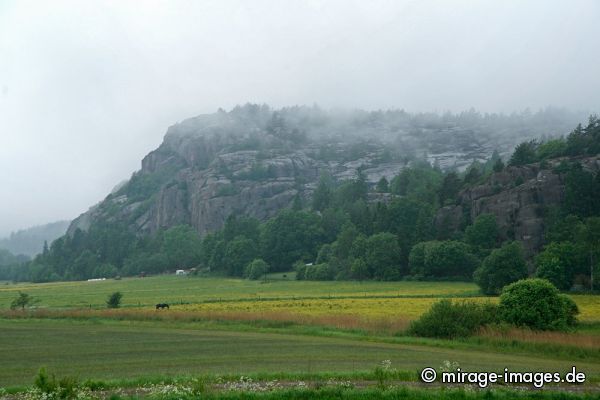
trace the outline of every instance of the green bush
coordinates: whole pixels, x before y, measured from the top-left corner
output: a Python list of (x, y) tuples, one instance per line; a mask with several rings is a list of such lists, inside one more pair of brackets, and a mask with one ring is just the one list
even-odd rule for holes
[(34, 385), (44, 393), (51, 393), (56, 390), (57, 384), (54, 376), (49, 377), (45, 368), (41, 368), (38, 373), (34, 381)]
[(578, 311), (576, 304), (567, 296), (560, 294), (558, 289), (548, 281), (544, 279), (535, 278), (521, 280), (505, 287), (500, 298), (499, 313), (503, 321), (519, 326), (523, 326), (538, 330), (563, 330), (575, 324)]
[(78, 383), (76, 378), (67, 376), (62, 378), (58, 381), (54, 375), (49, 376), (44, 368), (41, 368), (38, 373), (34, 381), (34, 385), (44, 394), (43, 398), (69, 399), (73, 399), (77, 397), (77, 393)]
[(19, 296), (14, 299), (13, 300), (10, 305), (10, 309), (13, 310), (19, 308), (23, 310), (27, 307), (32, 305), (38, 302), (40, 300), (35, 299), (31, 296), (28, 294), (19, 291)]
[(458, 302), (453, 302), (447, 299), (443, 299), (433, 304), (430, 309), (417, 320), (412, 323), (408, 332), (414, 335), (426, 337), (447, 338), (467, 337), (473, 334), (481, 327), (488, 324), (498, 322), (497, 317), (497, 306), (490, 303), (480, 304), (466, 301)]
[(307, 280), (333, 280), (335, 276), (335, 272), (328, 263), (323, 263), (319, 264), (311, 265), (306, 267), (305, 278)]
[(253, 280), (257, 280), (264, 276), (269, 270), (269, 266), (264, 260), (260, 259), (256, 259), (247, 265), (245, 272), (245, 276), (249, 279)]
[(108, 308), (119, 308), (121, 303), (122, 295), (123, 297), (122, 293), (117, 291), (117, 292), (112, 293), (108, 298), (106, 302)]

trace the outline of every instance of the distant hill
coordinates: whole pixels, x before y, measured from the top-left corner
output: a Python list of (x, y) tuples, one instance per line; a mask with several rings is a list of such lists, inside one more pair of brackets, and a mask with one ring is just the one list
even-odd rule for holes
[(17, 231), (12, 233), (8, 238), (0, 239), (0, 249), (5, 249), (15, 255), (23, 254), (32, 257), (43, 251), (44, 240), (50, 245), (52, 241), (65, 234), (71, 221), (58, 221)]

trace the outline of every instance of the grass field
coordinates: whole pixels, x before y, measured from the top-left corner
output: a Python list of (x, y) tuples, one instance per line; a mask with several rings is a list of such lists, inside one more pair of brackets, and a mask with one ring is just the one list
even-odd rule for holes
[[(396, 368), (416, 378), (417, 371), (427, 366), (438, 368), (446, 360), (459, 363), (462, 368), (480, 371), (510, 369), (526, 370), (561, 371), (576, 365), (587, 372), (590, 380), (600, 382), (600, 296), (572, 295), (581, 310), (580, 320), (586, 322), (574, 333), (541, 333), (519, 330), (498, 331), (488, 330), (473, 338), (456, 341), (421, 339), (397, 335), (441, 297), (498, 302), (497, 298), (480, 296), (474, 284), (457, 282), (312, 282), (288, 280), (279, 275), (266, 283), (237, 279), (160, 276), (95, 282), (64, 282), (41, 284), (0, 284), (0, 368), (0, 386), (30, 384), (37, 370), (43, 365), (60, 375), (78, 375), (80, 379), (90, 378), (117, 379), (198, 374), (349, 373), (372, 371), (380, 361), (390, 359)], [(9, 311), (8, 306), (20, 290), (40, 299), (35, 310), (29, 312)], [(114, 291), (124, 293), (122, 309), (106, 310), (105, 299)], [(152, 306), (159, 302), (171, 303), (171, 310), (157, 311)]]
[(176, 303), (197, 303), (214, 301), (272, 299), (347, 297), (390, 297), (405, 296), (438, 297), (442, 296), (459, 297), (478, 295), (478, 289), (475, 284), (456, 282), (449, 283), (439, 282), (326, 282), (283, 280), (264, 282), (239, 279), (182, 277), (170, 275), (164, 276), (88, 282), (61, 282), (38, 284), (14, 284), (6, 283), (0, 287), (0, 307), (6, 308), (19, 290), (39, 298), (42, 306), (59, 307), (103, 307), (107, 296), (114, 291), (124, 292), (123, 306), (153, 305), (159, 302)]
[[(353, 340), (349, 339), (201, 329), (191, 323), (170, 326), (161, 322), (102, 321), (98, 322), (24, 319), (20, 320), (0, 320), (2, 365), (0, 369), (0, 385), (30, 384), (38, 369), (43, 366), (62, 375), (77, 375), (80, 379), (91, 378), (118, 379), (143, 376), (196, 375), (212, 373), (235, 374), (286, 372), (304, 373), (334, 371), (347, 372), (372, 370), (383, 360), (389, 359), (397, 369), (416, 372), (426, 366), (437, 368), (446, 360), (457, 362), (465, 369), (499, 371), (506, 366), (513, 370), (548, 370), (567, 371), (572, 363), (566, 360), (553, 360), (542, 357), (487, 353), (479, 351)], [(600, 363), (579, 362), (577, 367), (596, 377), (600, 374)]]

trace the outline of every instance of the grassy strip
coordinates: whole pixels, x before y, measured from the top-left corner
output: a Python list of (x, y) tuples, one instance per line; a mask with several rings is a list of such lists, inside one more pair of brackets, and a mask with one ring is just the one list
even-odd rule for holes
[[(572, 366), (573, 359), (561, 360), (547, 356), (520, 354), (516, 351), (505, 354), (498, 354), (482, 347), (478, 349), (449, 349), (399, 343), (400, 338), (387, 337), (388, 342), (367, 337), (357, 340), (356, 336), (335, 332), (327, 338), (320, 338), (313, 335), (295, 335), (284, 329), (285, 335), (278, 334), (272, 329), (224, 329), (223, 325), (214, 323), (207, 329), (207, 323), (163, 323), (147, 321), (130, 321), (98, 320), (79, 321), (71, 319), (40, 319), (0, 320), (4, 340), (0, 342), (0, 353), (4, 354), (4, 368), (0, 369), (0, 385), (29, 384), (41, 366), (66, 374), (76, 374), (82, 380), (89, 378), (115, 379), (122, 378), (134, 378), (141, 375), (179, 376), (183, 374), (235, 374), (283, 372), (288, 373), (317, 373), (327, 371), (353, 372), (371, 370), (383, 360), (392, 360), (392, 366), (402, 371), (416, 371), (427, 366), (437, 368), (446, 360), (457, 362), (466, 371), (499, 371), (506, 367), (513, 371), (566, 371)], [(597, 381), (600, 375), (597, 362), (576, 362), (577, 367), (586, 372), (589, 382)], [(19, 347), (18, 355), (14, 350)]]
[[(75, 387), (85, 389), (93, 395), (89, 398), (116, 398), (191, 399), (198, 398), (218, 399), (255, 398), (259, 399), (282, 398), (291, 398), (360, 399), (367, 398), (438, 399), (504, 399), (508, 398), (525, 399), (599, 399), (598, 387), (580, 386), (571, 386), (563, 387), (548, 385), (542, 390), (525, 387), (494, 387), (482, 389), (472, 385), (460, 385), (444, 386), (436, 383), (430, 386), (420, 382), (416, 372), (378, 369), (372, 371), (345, 373), (326, 372), (316, 373), (254, 373), (241, 376), (237, 375), (210, 375), (170, 377), (166, 376), (147, 376), (134, 379), (104, 380), (89, 380), (79, 383), (73, 377), (66, 381), (74, 383)], [(13, 395), (13, 399), (31, 398), (32, 387), (0, 388), (0, 394)]]
[[(237, 374), (219, 374), (217, 375), (181, 375), (177, 376), (151, 375), (140, 376), (133, 379), (88, 379), (80, 383), (80, 386), (97, 391), (101, 390), (126, 389), (145, 387), (153, 385), (175, 385), (186, 386), (197, 382), (201, 382), (206, 385), (222, 384), (240, 381), (241, 375)], [(323, 382), (331, 380), (336, 381), (363, 381), (375, 382), (382, 376), (374, 370), (365, 371), (343, 372), (316, 372), (310, 373), (304, 372), (300, 373), (284, 372), (252, 372), (242, 375), (245, 380), (249, 379), (255, 382), (286, 381), (296, 381), (309, 382), (318, 386)], [(393, 369), (385, 372), (385, 379), (390, 381), (411, 382), (419, 382), (419, 371), (401, 371)], [(31, 386), (12, 386), (3, 388), (4, 392), (10, 394), (22, 393), (29, 390)], [(63, 377), (58, 374), (57, 378)]]
[(299, 324), (293, 321), (251, 320), (237, 321), (207, 318), (190, 314), (188, 319), (170, 319), (174, 314), (161, 313), (139, 314), (122, 314), (118, 312), (104, 312), (96, 314), (87, 310), (79, 313), (72, 311), (52, 311), (23, 313), (17, 312), (1, 312), (0, 316), (9, 319), (15, 318), (22, 319), (66, 319), (86, 321), (135, 321), (168, 322), (170, 327), (189, 328), (191, 323), (194, 328), (248, 332), (272, 333), (344, 338), (364, 341), (426, 346), (457, 350), (493, 351), (502, 354), (512, 354), (516, 353), (556, 359), (590, 361), (600, 361), (600, 347), (592, 348), (579, 345), (573, 336), (573, 344), (556, 343), (528, 340), (520, 340), (509, 337), (492, 337), (480, 336), (451, 340), (413, 337), (400, 333), (395, 336), (376, 334), (371, 331), (363, 329), (346, 329), (319, 325)]
[[(253, 399), (268, 400), (272, 399), (291, 400), (331, 400), (335, 399), (346, 400), (369, 400), (373, 399), (392, 400), (429, 400), (433, 399), (454, 400), (505, 400), (509, 399), (528, 400), (555, 400), (598, 399), (597, 395), (590, 394), (547, 392), (533, 392), (510, 390), (500, 390), (494, 389), (482, 391), (476, 391), (465, 389), (418, 389), (402, 387), (384, 390), (374, 388), (366, 389), (346, 389), (342, 388), (302, 389), (279, 390), (270, 392), (207, 392), (202, 395), (202, 399), (214, 399), (227, 400), (242, 399), (249, 400)], [(158, 397), (162, 399), (187, 399), (185, 397), (179, 395)], [(197, 398), (195, 395), (188, 398)]]
[[(360, 388), (349, 386), (332, 385), (301, 388), (278, 388), (258, 389), (250, 387), (246, 389), (231, 390), (217, 389), (197, 381), (192, 391), (179, 391), (175, 388), (169, 388), (164, 391), (150, 392), (129, 391), (124, 387), (116, 387), (114, 392), (97, 387), (82, 397), (76, 397), (94, 399), (99, 394), (105, 398), (108, 393), (111, 400), (148, 398), (159, 400), (186, 400), (199, 399), (229, 400), (240, 399), (249, 400), (253, 399), (262, 400), (278, 399), (299, 400), (368, 400), (372, 399), (393, 400), (430, 400), (434, 399), (451, 400), (506, 400), (510, 399), (525, 400), (590, 400), (600, 398), (597, 393), (579, 391), (531, 390), (500, 388), (477, 389), (472, 387), (451, 387), (427, 386), (417, 387), (388, 385), (383, 387), (377, 386), (371, 386)], [(27, 398), (33, 398), (27, 393), (12, 393), (14, 399)]]

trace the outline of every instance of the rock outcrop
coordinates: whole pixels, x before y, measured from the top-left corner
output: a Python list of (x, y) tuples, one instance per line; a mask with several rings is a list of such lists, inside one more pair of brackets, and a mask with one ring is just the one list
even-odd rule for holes
[[(495, 173), (483, 184), (465, 190), (460, 193), (457, 205), (444, 207), (439, 210), (435, 220), (436, 228), (441, 229), (459, 230), (464, 224), (474, 220), (479, 215), (483, 213), (490, 213), (495, 216), (502, 238), (518, 240), (522, 243), (527, 256), (531, 256), (540, 250), (544, 242), (544, 215), (550, 207), (558, 206), (564, 201), (565, 189), (564, 176), (554, 171), (555, 167), (561, 163), (564, 159), (556, 159), (543, 164), (538, 163), (519, 167), (507, 167), (501, 172)], [(576, 159), (586, 170), (600, 171), (600, 156)]]
[[(275, 111), (265, 106), (247, 105), (228, 112), (223, 111), (186, 120), (169, 128), (162, 144), (143, 159), (141, 169), (126, 183), (72, 222), (68, 232), (72, 234), (77, 229), (88, 230), (94, 223), (102, 221), (123, 223), (133, 232), (144, 235), (179, 224), (190, 224), (202, 235), (220, 228), (231, 213), (239, 213), (263, 220), (290, 206), (296, 198), (308, 204), (321, 174), (327, 172), (338, 181), (355, 178), (360, 168), (370, 185), (375, 185), (382, 176), (390, 180), (407, 165), (409, 159), (423, 155), (445, 167), (461, 169), (473, 161), (487, 159), (495, 149), (504, 154), (513, 148), (520, 133), (514, 130), (507, 116), (505, 126), (502, 118), (468, 114), (453, 117), (424, 114), (413, 115), (400, 111), (366, 113), (358, 111), (350, 114), (325, 112), (317, 108), (296, 107)], [(494, 186), (487, 188), (476, 188), (465, 194), (465, 203), (476, 203), (470, 212), (474, 215), (491, 209), (503, 215), (511, 212), (497, 210), (492, 200), (486, 200), (494, 190)], [(519, 203), (529, 202), (534, 188), (520, 195), (510, 194), (515, 209)], [(489, 123), (496, 124), (508, 132), (502, 136), (494, 135)], [(389, 201), (389, 197), (373, 193), (369, 196), (372, 201)], [(447, 210), (454, 220), (460, 220), (463, 211)], [(537, 171), (530, 171), (526, 177), (529, 182), (536, 175)], [(526, 208), (520, 212), (535, 215), (535, 209)], [(547, 193), (553, 199), (560, 194)]]

